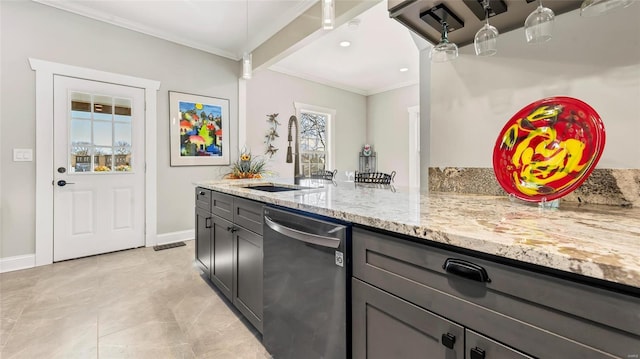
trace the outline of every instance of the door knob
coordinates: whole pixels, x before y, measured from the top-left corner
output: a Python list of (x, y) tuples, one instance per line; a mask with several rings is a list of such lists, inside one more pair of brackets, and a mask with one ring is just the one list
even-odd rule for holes
[(57, 180), (57, 185), (61, 187), (62, 187), (68, 184), (75, 184), (71, 182), (67, 182), (64, 180), (59, 180), (58, 182)]

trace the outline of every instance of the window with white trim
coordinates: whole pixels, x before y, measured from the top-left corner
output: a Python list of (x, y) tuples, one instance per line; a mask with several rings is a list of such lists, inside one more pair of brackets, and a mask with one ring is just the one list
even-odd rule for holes
[(302, 174), (306, 177), (310, 177), (316, 175), (323, 175), (326, 168), (327, 157), (328, 153), (327, 138), (327, 130), (328, 114), (305, 111), (302, 111), (299, 119), (300, 129), (299, 133), (300, 139), (300, 163)]
[(331, 128), (336, 112), (335, 110), (307, 104), (295, 103), (296, 113), (298, 120), (299, 127), (300, 155), (300, 167), (303, 176), (308, 177), (319, 175), (324, 175), (326, 171), (332, 171), (333, 160)]

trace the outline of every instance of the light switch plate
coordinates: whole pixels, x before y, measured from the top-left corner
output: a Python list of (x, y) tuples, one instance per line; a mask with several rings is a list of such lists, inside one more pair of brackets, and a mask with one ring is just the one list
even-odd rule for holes
[(33, 150), (31, 149), (13, 149), (13, 161), (20, 162), (26, 162), (33, 161)]

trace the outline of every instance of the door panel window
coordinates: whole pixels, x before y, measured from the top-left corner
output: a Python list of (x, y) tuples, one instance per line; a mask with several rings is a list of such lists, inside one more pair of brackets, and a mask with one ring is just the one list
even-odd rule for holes
[(113, 161), (112, 159), (113, 151), (111, 147), (94, 147), (94, 158), (95, 162), (94, 172), (110, 172), (113, 168)]
[(108, 146), (113, 143), (112, 134), (112, 122), (100, 121), (93, 121), (93, 144), (97, 146)]
[(106, 173), (114, 171), (123, 172), (132, 172), (132, 125), (131, 107), (132, 103), (130, 99), (76, 92), (71, 92), (70, 97), (71, 104), (69, 165), (70, 173), (84, 172), (101, 173)]
[(91, 145), (91, 126), (92, 122), (89, 120), (75, 119), (75, 118), (71, 120), (71, 142), (72, 144), (88, 146)]
[(114, 123), (114, 142), (117, 146), (124, 147), (130, 147), (131, 139), (131, 124), (125, 123), (126, 124), (120, 123)]

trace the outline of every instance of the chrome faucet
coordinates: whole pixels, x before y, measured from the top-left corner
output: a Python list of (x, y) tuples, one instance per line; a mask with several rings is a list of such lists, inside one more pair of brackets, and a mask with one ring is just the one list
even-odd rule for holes
[[(295, 115), (292, 115), (289, 120), (288, 125), (288, 140), (289, 144), (287, 150), (286, 159), (286, 163), (294, 163), (294, 183), (299, 184), (301, 179), (300, 170), (299, 147), (299, 139), (298, 137), (299, 127), (297, 119)], [(295, 137), (295, 151), (292, 157), (292, 150), (291, 143), (293, 139), (292, 134), (292, 128), (294, 124), (296, 128)]]

